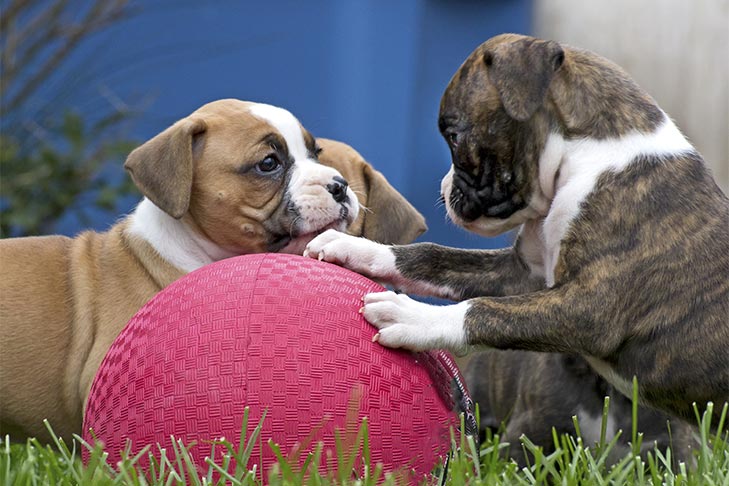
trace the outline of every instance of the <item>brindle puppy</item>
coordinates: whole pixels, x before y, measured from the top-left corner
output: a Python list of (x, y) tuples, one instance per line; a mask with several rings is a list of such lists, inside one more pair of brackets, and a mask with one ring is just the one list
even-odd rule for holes
[(377, 337), (383, 345), (417, 350), (443, 347), (460, 350), (472, 345), (580, 355), (613, 386), (629, 395), (633, 376), (637, 376), (641, 402), (678, 417), (693, 420), (693, 402), (703, 409), (710, 400), (720, 405), (729, 400), (729, 200), (717, 186), (699, 154), (652, 99), (619, 67), (596, 54), (556, 43), (517, 35), (501, 35), (487, 41), (473, 52), (450, 81), (441, 102), (439, 127), (451, 150), (454, 164), (441, 185), (448, 213), (455, 223), (487, 237), (520, 226), (514, 248), (495, 251), (458, 250), (427, 243), (388, 247), (330, 230), (309, 243), (307, 254), (340, 264), (406, 291), (463, 301), (449, 306), (431, 306), (391, 292), (365, 295), (363, 316), (381, 330)]

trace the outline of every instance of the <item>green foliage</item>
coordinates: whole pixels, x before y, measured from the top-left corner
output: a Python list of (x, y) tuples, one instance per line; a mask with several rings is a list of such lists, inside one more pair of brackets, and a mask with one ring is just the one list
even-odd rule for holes
[[(124, 115), (115, 113), (89, 127), (77, 113), (67, 112), (61, 122), (45, 140), (41, 140), (29, 147), (24, 147), (17, 138), (7, 135), (0, 135), (0, 237), (47, 234), (53, 232), (55, 222), (66, 213), (71, 213), (85, 225), (89, 224), (89, 211), (98, 210), (115, 213), (117, 198), (137, 192), (130, 179), (123, 174), (122, 165), (125, 156), (135, 146), (132, 142), (111, 136), (107, 132), (123, 119)], [(89, 196), (83, 201), (79, 200), (82, 195)]]
[[(94, 34), (128, 17), (131, 11), (128, 0), (94, 0), (80, 3), (63, 0), (19, 1), (4, 2), (0, 18), (0, 199), (0, 237), (54, 233), (56, 220), (68, 214), (87, 227), (91, 213), (107, 212), (116, 214), (116, 199), (135, 190), (121, 168), (121, 162), (133, 145), (123, 132), (123, 124), (132, 118), (133, 112), (109, 90), (89, 93), (87, 87), (99, 85), (94, 73), (98, 58), (74, 61), (73, 55)], [(71, 105), (95, 106), (83, 118)], [(102, 98), (102, 103), (89, 104)]]
[[(261, 433), (264, 416), (248, 435), (248, 414), (246, 410), (238, 447), (225, 440), (215, 441), (214, 448), (223, 452), (211, 454), (219, 460), (207, 459), (208, 471), (197, 471), (189, 451), (195, 445), (174, 441), (171, 452), (160, 448), (158, 460), (150, 454), (150, 466), (144, 470), (139, 465), (140, 458), (150, 453), (149, 446), (135, 456), (126, 451), (117, 465), (107, 464), (107, 454), (100, 445), (91, 446), (77, 436), (70, 448), (54, 435), (54, 446), (43, 445), (33, 438), (25, 444), (11, 444), (7, 437), (0, 444), (0, 485), (56, 484), (61, 485), (193, 485), (197, 486), (218, 485), (248, 486), (266, 484), (274, 486), (303, 485), (350, 485), (365, 486), (403, 484), (402, 476), (396, 472), (383, 473), (381, 465), (371, 465), (367, 420), (362, 422), (354, 440), (349, 442), (338, 436), (336, 451), (327, 457), (334, 460), (334, 467), (324, 465), (323, 458), (328, 454), (319, 443), (310, 451), (297, 450), (286, 454), (277, 444), (267, 441), (279, 461), (268, 471), (262, 471), (249, 460), (256, 447), (263, 447)], [(673, 462), (670, 451), (655, 450), (642, 457), (631, 450), (615, 463), (608, 458), (618, 438), (593, 445), (584, 443), (579, 433), (555, 437), (556, 450), (548, 455), (525, 437), (520, 438), (524, 448), (534, 459), (529, 467), (520, 468), (502, 454), (506, 445), (495, 435), (477, 448), (472, 438), (452, 432), (452, 452), (445, 468), (436, 468), (432, 477), (423, 484), (466, 485), (615, 485), (726, 486), (729, 482), (729, 450), (726, 426), (727, 404), (723, 408), (719, 424), (712, 424), (712, 404), (699, 418), (698, 445), (691, 464)], [(89, 459), (85, 467), (80, 460), (81, 447), (89, 449)], [(354, 464), (364, 465), (359, 471)]]

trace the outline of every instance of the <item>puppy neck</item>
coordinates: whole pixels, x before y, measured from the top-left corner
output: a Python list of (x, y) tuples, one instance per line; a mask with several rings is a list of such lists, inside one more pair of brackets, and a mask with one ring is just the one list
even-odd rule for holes
[(553, 132), (549, 135), (539, 161), (539, 185), (545, 197), (550, 200), (554, 199), (558, 191), (568, 184), (581, 181), (586, 191), (591, 190), (598, 176), (605, 171), (620, 171), (641, 155), (650, 155), (659, 157), (687, 152), (695, 150), (668, 116), (662, 112), (663, 120), (653, 132), (645, 133), (634, 130), (620, 137), (597, 139), (587, 137), (567, 140), (561, 133)]
[(545, 247), (544, 263), (546, 284), (550, 288), (555, 282), (555, 270), (559, 256), (562, 239), (575, 219), (579, 214), (581, 206), (590, 193), (596, 189), (600, 175), (609, 171), (621, 172), (641, 156), (661, 165), (667, 156), (690, 152), (694, 150), (670, 119), (664, 114), (664, 121), (651, 133), (632, 132), (618, 138), (598, 139), (585, 138), (577, 139), (565, 139), (561, 134), (553, 133), (548, 137), (540, 162), (539, 175), (539, 186), (543, 194), (550, 202), (549, 211), (544, 221), (543, 230), (543, 239)]
[(190, 272), (203, 266), (228, 257), (236, 255), (224, 249), (199, 234), (185, 222), (174, 218), (160, 209), (145, 197), (129, 217), (130, 221), (129, 228), (129, 233), (141, 238), (149, 243), (165, 261), (185, 272)]

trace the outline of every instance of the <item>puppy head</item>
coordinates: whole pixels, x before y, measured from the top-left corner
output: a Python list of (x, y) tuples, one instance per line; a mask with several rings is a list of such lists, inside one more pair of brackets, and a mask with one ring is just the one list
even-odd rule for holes
[(348, 229), (348, 233), (386, 244), (403, 244), (410, 243), (427, 230), (424, 217), (393, 187), (389, 183), (382, 174), (373, 168), (358, 152), (348, 145), (341, 142), (319, 138), (316, 142), (321, 149), (319, 157), (321, 163), (337, 169), (349, 183), (357, 196), (362, 209), (359, 216)]
[(442, 183), (442, 192), (449, 216), (458, 224), (468, 229), (487, 236), (497, 235), (547, 210), (536, 185), (538, 162), (549, 129), (548, 120), (543, 111), (550, 83), (564, 61), (564, 51), (557, 43), (508, 34), (492, 38), (477, 48), (466, 60), (451, 80), (441, 100), (439, 122), (439, 128), (452, 153), (452, 166)]
[(317, 162), (318, 148), (314, 139), (288, 111), (273, 106), (228, 99), (207, 104), (132, 152), (124, 165), (146, 198), (168, 214), (187, 223), (194, 230), (228, 252), (239, 254), (273, 251), (299, 252), (317, 234), (329, 228), (343, 230), (359, 216), (359, 205), (357, 197), (339, 172)]

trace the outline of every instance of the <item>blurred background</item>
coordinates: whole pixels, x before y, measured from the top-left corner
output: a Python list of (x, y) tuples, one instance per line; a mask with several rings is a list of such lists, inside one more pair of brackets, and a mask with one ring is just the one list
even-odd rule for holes
[(447, 172), (451, 160), (436, 125), (440, 96), (453, 73), (474, 48), (488, 38), (503, 31), (539, 35), (595, 50), (624, 66), (652, 94), (705, 156), (725, 191), (729, 188), (729, 0), (664, 0), (585, 2), (574, 0), (325, 0), (213, 1), (163, 0), (146, 2), (127, 0), (0, 0), (0, 233), (3, 237), (55, 233), (72, 235), (84, 228), (104, 230), (135, 206), (140, 197), (121, 168), (128, 151), (210, 100), (229, 97), (274, 104), (291, 110), (314, 135), (342, 140), (354, 146), (426, 216), (430, 229), (421, 239), (459, 247), (501, 247), (510, 243), (510, 234), (490, 240), (468, 234), (446, 221), (444, 209), (436, 205), (441, 177)]

